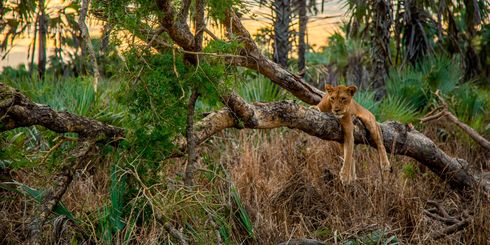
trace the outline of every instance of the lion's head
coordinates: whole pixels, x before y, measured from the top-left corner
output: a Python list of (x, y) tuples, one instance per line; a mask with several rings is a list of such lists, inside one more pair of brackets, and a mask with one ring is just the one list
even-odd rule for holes
[(357, 90), (357, 86), (345, 86), (341, 85), (336, 87), (330, 86), (332, 85), (326, 84), (325, 89), (328, 94), (330, 105), (331, 103), (332, 112), (336, 117), (341, 118), (346, 114), (348, 110), (352, 100), (352, 98)]

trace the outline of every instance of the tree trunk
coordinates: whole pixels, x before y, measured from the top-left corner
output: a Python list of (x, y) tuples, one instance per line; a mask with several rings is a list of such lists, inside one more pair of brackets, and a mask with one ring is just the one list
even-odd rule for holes
[(45, 1), (43, 0), (39, 0), (39, 9), (40, 13), (39, 18), (38, 39), (39, 37), (38, 56), (38, 76), (40, 80), (44, 80), (46, 67), (46, 50), (47, 46), (46, 42), (47, 32), (47, 18), (45, 12)]
[(96, 55), (90, 37), (88, 28), (85, 22), (85, 20), (88, 10), (90, 4), (90, 0), (83, 0), (80, 12), (78, 23), (81, 33), (82, 41), (85, 45), (82, 45), (82, 56), (84, 50), (83, 46), (85, 46), (91, 65), (93, 77), (93, 87), (95, 92), (97, 92), (98, 84), (101, 76), (100, 75)]
[(290, 49), (289, 36), (290, 34), (289, 27), (291, 20), (291, 15), (290, 0), (274, 0), (273, 6), (274, 6), (275, 17), (274, 24), (274, 61), (280, 65), (284, 68), (287, 68), (288, 58), (288, 54)]
[(101, 43), (100, 54), (101, 54), (105, 56), (108, 50), (110, 42), (110, 37), (113, 27), (113, 25), (109, 23), (106, 23), (103, 28), (102, 35), (102, 39)]
[(388, 72), (391, 56), (389, 47), (390, 35), (390, 29), (392, 21), (391, 4), (391, 0), (374, 0), (373, 8), (374, 14), (373, 18), (372, 43), (371, 53), (373, 65), (371, 73), (372, 86), (376, 93), (376, 99), (382, 99), (386, 94), (385, 84), (388, 77)]
[(305, 36), (307, 25), (308, 20), (307, 13), (306, 4), (306, 0), (298, 0), (299, 8), (299, 23), (298, 44), (298, 69), (301, 73), (305, 68), (305, 57), (306, 49)]
[(473, 43), (472, 39), (476, 34), (476, 30), (475, 26), (481, 23), (480, 11), (477, 0), (465, 0), (464, 2), (466, 9), (465, 22), (468, 33), (466, 43), (467, 41), (467, 47), (465, 53), (465, 82), (470, 80), (481, 72), (481, 63), (479, 58), (472, 43)]

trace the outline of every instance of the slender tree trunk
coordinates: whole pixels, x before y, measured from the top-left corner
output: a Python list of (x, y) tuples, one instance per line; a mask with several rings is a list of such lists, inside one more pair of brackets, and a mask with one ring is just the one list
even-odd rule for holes
[[(83, 0), (82, 3), (78, 24), (81, 32), (82, 41), (84, 44), (88, 53), (88, 56), (90, 60), (94, 79), (93, 80), (93, 87), (95, 92), (97, 92), (98, 84), (101, 77), (99, 71), (96, 55), (91, 41), (89, 31), (87, 26), (85, 20), (88, 10), (90, 4), (90, 0)], [(82, 51), (84, 50), (82, 45)]]
[(36, 42), (38, 30), (38, 26), (40, 17), (39, 12), (38, 15), (36, 17), (34, 28), (34, 37), (32, 41), (32, 46), (30, 52), (30, 56), (29, 71), (31, 77), (34, 72), (34, 59), (36, 46)]
[(307, 25), (308, 20), (307, 13), (306, 4), (306, 0), (298, 0), (299, 8), (299, 23), (298, 44), (298, 69), (301, 73), (305, 68), (305, 57), (306, 49), (305, 36)]
[(388, 77), (388, 71), (391, 60), (391, 56), (389, 47), (390, 35), (390, 29), (392, 21), (391, 4), (391, 0), (374, 0), (373, 10), (374, 9), (372, 36), (372, 44), (371, 53), (373, 65), (371, 73), (372, 86), (376, 93), (376, 99), (382, 99), (386, 94), (385, 84)]
[(194, 136), (193, 127), (194, 123), (193, 121), (195, 106), (197, 100), (199, 96), (198, 90), (194, 89), (189, 99), (188, 107), (187, 124), (186, 132), (187, 148), (188, 160), (185, 172), (184, 183), (187, 186), (193, 186), (193, 175), (197, 158), (196, 149), (195, 149), (197, 144), (195, 134)]
[(39, 39), (38, 54), (38, 75), (41, 80), (44, 80), (45, 73), (46, 67), (46, 48), (47, 26), (47, 20), (45, 12), (45, 1), (43, 0), (39, 0), (40, 17), (39, 22), (39, 31), (38, 35)]
[(274, 26), (274, 61), (283, 67), (283, 68), (287, 68), (288, 58), (288, 54), (290, 49), (289, 36), (290, 32), (289, 27), (291, 20), (291, 15), (290, 0), (274, 0), (273, 6), (274, 6), (275, 17)]
[(478, 6), (478, 2), (475, 0), (465, 0), (464, 2), (466, 9), (465, 22), (468, 33), (467, 37), (467, 46), (465, 54), (465, 80), (467, 81), (476, 76), (481, 72), (481, 63), (475, 49), (472, 44), (472, 39), (476, 34), (476, 30), (475, 26), (481, 23), (480, 11)]
[(112, 31), (113, 26), (109, 23), (106, 23), (103, 28), (102, 35), (102, 39), (101, 43), (100, 54), (105, 55), (108, 49), (110, 41), (110, 35)]

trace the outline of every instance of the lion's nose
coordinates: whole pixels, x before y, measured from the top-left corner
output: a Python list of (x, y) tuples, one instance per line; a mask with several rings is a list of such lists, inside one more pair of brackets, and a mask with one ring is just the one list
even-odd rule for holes
[(336, 113), (340, 113), (342, 111), (339, 109), (334, 109), (335, 114)]

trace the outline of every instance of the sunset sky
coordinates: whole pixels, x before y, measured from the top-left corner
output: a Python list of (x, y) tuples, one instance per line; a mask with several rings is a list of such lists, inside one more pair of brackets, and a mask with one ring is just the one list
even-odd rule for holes
[[(327, 1), (324, 6), (324, 12), (315, 16), (310, 18), (307, 28), (308, 40), (309, 44), (318, 47), (326, 44), (326, 38), (339, 29), (338, 25), (342, 20), (344, 12), (342, 8), (342, 3), (336, 0), (332, 1)], [(14, 46), (4, 60), (0, 60), (0, 71), (2, 71), (4, 66), (11, 66), (15, 67), (19, 64), (28, 62), (28, 47), (33, 35), (26, 35), (26, 37), (22, 39), (16, 39)], [(261, 7), (252, 7), (250, 13), (243, 17), (242, 21), (247, 29), (253, 34), (260, 28), (270, 24), (262, 15), (264, 13), (270, 13), (270, 9)], [(90, 27), (92, 36), (100, 36), (101, 30), (101, 26), (94, 23), (87, 23), (93, 25)], [(52, 55), (52, 48), (48, 47), (47, 55)], [(326, 18), (329, 16), (338, 16), (340, 17)], [(322, 8), (319, 4), (318, 9)], [(1, 53), (0, 57), (4, 55)]]

